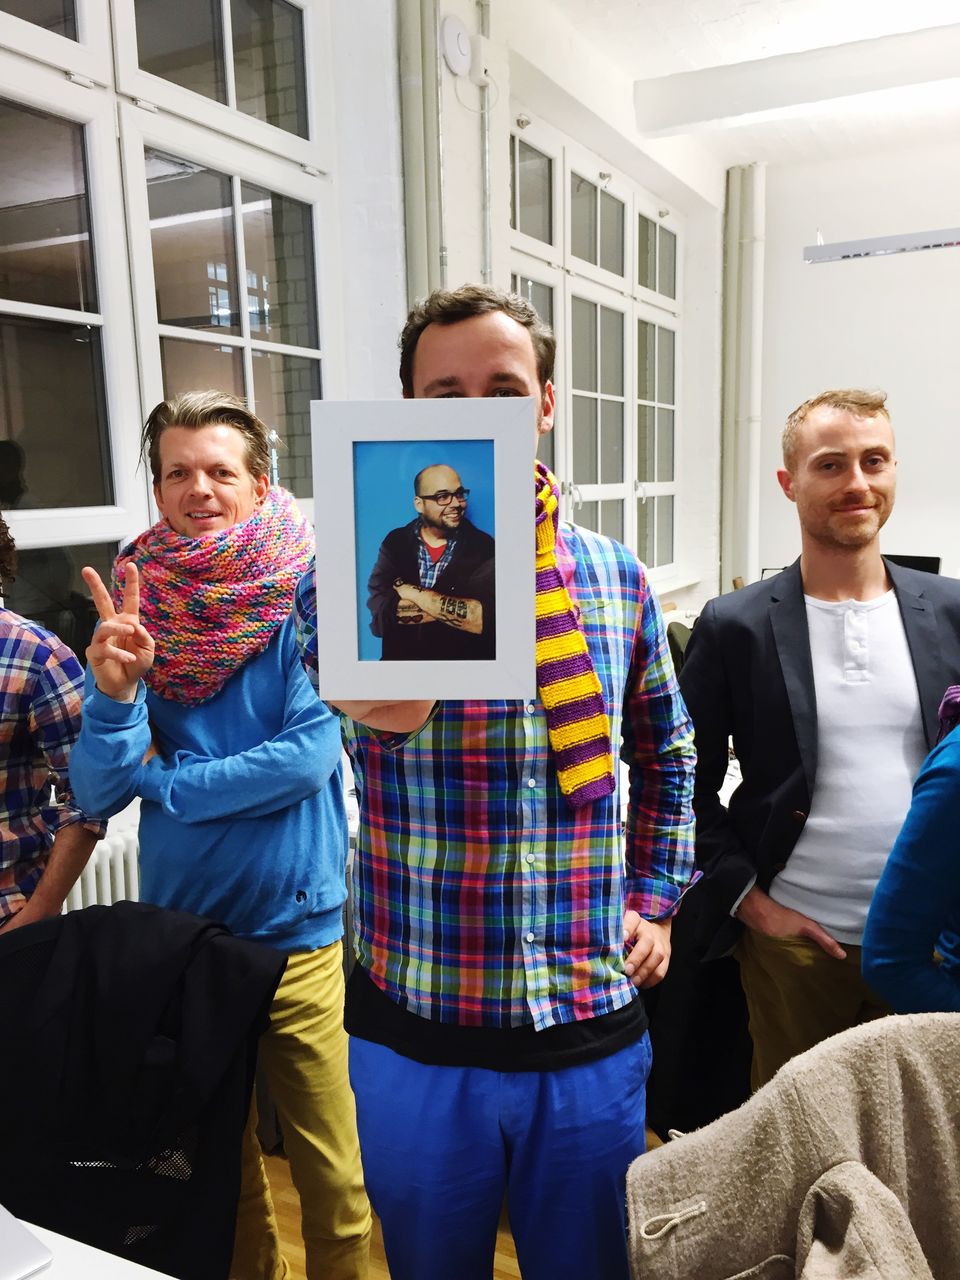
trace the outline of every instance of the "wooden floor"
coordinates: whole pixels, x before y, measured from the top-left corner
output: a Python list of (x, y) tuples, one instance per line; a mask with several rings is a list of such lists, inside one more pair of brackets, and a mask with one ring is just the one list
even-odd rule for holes
[[(282, 1156), (264, 1157), (271, 1186), (283, 1250), (291, 1269), (291, 1280), (306, 1280), (303, 1245), (300, 1230), (300, 1211), (298, 1194), (292, 1183), (287, 1160)], [(518, 1280), (520, 1273), (509, 1225), (504, 1214), (498, 1233), (492, 1280)], [(384, 1252), (380, 1224), (374, 1216), (369, 1280), (391, 1280)], [(661, 1145), (660, 1139), (648, 1128), (647, 1133), (647, 1150)]]
[[(288, 1162), (281, 1156), (272, 1156), (265, 1159), (276, 1211), (283, 1251), (291, 1268), (291, 1280), (305, 1280), (304, 1253), (300, 1231), (299, 1197), (291, 1181)], [(504, 1219), (499, 1229), (492, 1280), (518, 1280), (520, 1273), (509, 1228)], [(390, 1274), (386, 1262), (379, 1223), (375, 1217), (371, 1253), (369, 1280), (389, 1280)]]

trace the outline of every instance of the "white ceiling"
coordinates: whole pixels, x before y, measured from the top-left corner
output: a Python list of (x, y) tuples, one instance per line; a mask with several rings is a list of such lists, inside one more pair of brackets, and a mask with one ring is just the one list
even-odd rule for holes
[[(633, 80), (645, 80), (704, 70), (952, 24), (960, 21), (959, 0), (552, 0), (552, 6), (576, 27), (580, 38), (589, 42)], [(960, 78), (826, 100), (774, 113), (769, 118), (717, 123), (697, 133), (726, 165), (753, 161), (794, 162), (867, 150), (887, 150), (939, 141), (960, 131)]]

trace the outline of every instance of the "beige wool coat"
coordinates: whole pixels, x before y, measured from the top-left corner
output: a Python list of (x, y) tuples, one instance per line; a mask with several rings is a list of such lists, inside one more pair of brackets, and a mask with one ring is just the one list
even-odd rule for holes
[(787, 1064), (768, 1085), (737, 1110), (636, 1160), (627, 1174), (631, 1264), (635, 1280), (841, 1280), (956, 1280), (960, 1275), (960, 1014), (923, 1014), (881, 1019), (837, 1035)]

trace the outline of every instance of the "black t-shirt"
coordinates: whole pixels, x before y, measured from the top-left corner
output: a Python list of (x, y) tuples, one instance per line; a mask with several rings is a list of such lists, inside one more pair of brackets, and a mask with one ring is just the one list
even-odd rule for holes
[(596, 1017), (537, 1030), (530, 1024), (506, 1029), (451, 1025), (408, 1012), (379, 989), (359, 963), (354, 967), (346, 987), (345, 1028), (350, 1035), (383, 1045), (404, 1056), (429, 1065), (482, 1067), (503, 1072), (554, 1070), (596, 1061), (638, 1041), (646, 1031), (648, 1023), (642, 999), (638, 997), (619, 1010)]

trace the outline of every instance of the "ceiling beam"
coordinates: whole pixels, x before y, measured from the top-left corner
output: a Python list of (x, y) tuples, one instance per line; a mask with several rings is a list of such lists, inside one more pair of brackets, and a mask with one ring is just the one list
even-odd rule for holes
[(649, 136), (687, 133), (745, 122), (745, 118), (773, 118), (794, 113), (799, 106), (897, 88), (956, 78), (960, 72), (960, 23), (944, 26), (643, 80), (634, 82), (634, 102), (638, 130)]

